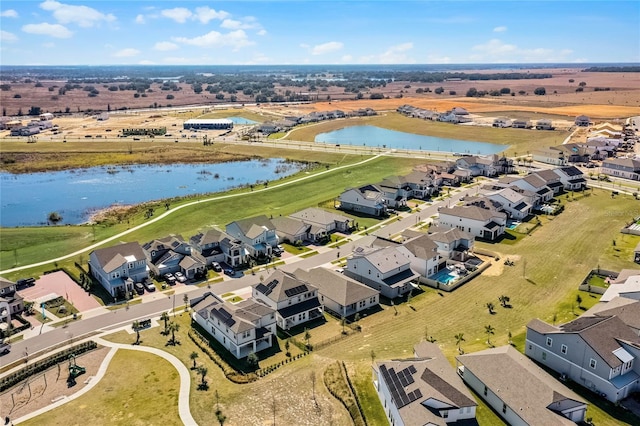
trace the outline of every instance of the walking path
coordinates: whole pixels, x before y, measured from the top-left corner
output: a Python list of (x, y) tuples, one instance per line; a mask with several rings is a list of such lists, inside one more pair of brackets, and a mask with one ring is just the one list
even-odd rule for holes
[(189, 404), (190, 384), (191, 378), (187, 367), (176, 357), (166, 352), (155, 348), (114, 343), (95, 336), (93, 340), (100, 345), (111, 348), (111, 349), (101, 364), (97, 374), (92, 379), (89, 384), (76, 393), (15, 420), (13, 424), (18, 424), (33, 418), (48, 411), (56, 408), (83, 395), (94, 388), (104, 376), (113, 357), (118, 350), (136, 350), (153, 354), (162, 357), (174, 366), (178, 372), (180, 377), (180, 387), (178, 399), (178, 407), (180, 419), (185, 426), (197, 426), (197, 423), (191, 414)]

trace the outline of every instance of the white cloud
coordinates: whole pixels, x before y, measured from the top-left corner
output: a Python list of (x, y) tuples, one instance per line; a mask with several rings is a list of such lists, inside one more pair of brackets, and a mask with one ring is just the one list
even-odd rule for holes
[(204, 35), (192, 38), (178, 37), (173, 38), (173, 40), (180, 43), (202, 47), (217, 47), (230, 46), (236, 49), (255, 44), (249, 40), (246, 34), (242, 29), (224, 34), (216, 31), (212, 31)]
[(505, 32), (507, 31), (507, 27), (505, 26), (498, 26), (493, 29), (493, 32)]
[(206, 6), (204, 7), (199, 7), (195, 9), (195, 14), (194, 19), (196, 19), (202, 23), (206, 24), (210, 21), (216, 19), (221, 20), (226, 18), (230, 16), (230, 14), (224, 11), (217, 11)]
[(236, 29), (255, 29), (260, 28), (260, 24), (257, 22), (256, 18), (251, 16), (247, 16), (240, 20), (226, 19), (221, 23), (221, 27), (227, 29), (235, 30)]
[(337, 51), (343, 49), (343, 42), (337, 42), (333, 41), (322, 44), (314, 46), (311, 50), (312, 55), (321, 55)]
[(260, 36), (265, 36), (267, 33), (268, 32), (264, 29), (260, 29), (256, 34)]
[(498, 39), (492, 39), (485, 43), (473, 46), (471, 49), (474, 53), (469, 56), (468, 60), (475, 62), (494, 62), (498, 63), (521, 62), (555, 62), (570, 61), (569, 56), (574, 52), (570, 49), (564, 49), (556, 50), (549, 48), (540, 47), (532, 48), (521, 48), (513, 44), (506, 43)]
[(154, 49), (160, 51), (167, 51), (174, 50), (178, 49), (179, 46), (177, 44), (164, 41), (166, 42), (158, 42), (154, 45)]
[(179, 23), (185, 23), (193, 15), (191, 11), (185, 8), (178, 7), (178, 8), (169, 9), (165, 9), (161, 11), (161, 15), (168, 18), (173, 20)]
[(51, 48), (55, 47), (55, 43), (51, 42), (45, 42), (47, 43), (43, 43), (42, 46), (46, 48)]
[(12, 9), (8, 9), (4, 11), (3, 10), (0, 14), (0, 17), (17, 18), (18, 16), (18, 12)]
[(139, 55), (141, 52), (139, 50), (132, 48), (126, 48), (116, 52), (111, 56), (116, 57), (133, 57)]
[(415, 61), (407, 57), (408, 56), (404, 53), (414, 48), (412, 42), (405, 43), (390, 47), (389, 49), (379, 56), (379, 63), (384, 64), (411, 63)]
[(138, 14), (135, 19), (135, 22), (138, 24), (145, 24), (146, 22), (144, 15), (140, 14)]
[(116, 20), (115, 16), (111, 14), (104, 14), (95, 9), (85, 6), (80, 6), (65, 4), (52, 0), (47, 0), (39, 5), (41, 9), (53, 12), (53, 16), (59, 23), (64, 24), (74, 23), (82, 27), (91, 27), (103, 21), (106, 22), (112, 22)]
[(22, 27), (22, 31), (27, 33), (41, 35), (46, 35), (57, 38), (69, 38), (74, 34), (68, 29), (64, 25), (57, 24), (41, 23), (39, 24), (27, 24)]
[(0, 30), (0, 41), (3, 42), (14, 42), (18, 40), (18, 37), (14, 34), (10, 32), (2, 30)]

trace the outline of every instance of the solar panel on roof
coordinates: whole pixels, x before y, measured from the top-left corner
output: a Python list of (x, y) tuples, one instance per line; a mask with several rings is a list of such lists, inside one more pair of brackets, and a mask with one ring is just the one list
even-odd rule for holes
[(417, 371), (414, 365), (410, 365), (408, 368), (408, 369), (411, 374), (415, 374)]
[(305, 292), (308, 290), (306, 286), (307, 285), (302, 285), (286, 290), (285, 291), (285, 295), (286, 293), (287, 297), (292, 297)]

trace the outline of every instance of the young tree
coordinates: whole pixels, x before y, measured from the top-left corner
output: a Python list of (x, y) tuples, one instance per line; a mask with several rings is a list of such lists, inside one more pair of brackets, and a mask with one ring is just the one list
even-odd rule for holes
[(576, 301), (579, 308), (581, 308), (582, 298), (579, 293), (576, 297)]
[(190, 355), (190, 359), (193, 361), (193, 365), (192, 369), (194, 370), (197, 368), (196, 365), (196, 360), (199, 356), (197, 352), (193, 351)]
[(168, 324), (170, 318), (168, 313), (167, 312), (163, 312), (160, 317), (161, 320), (164, 321), (164, 330), (162, 334), (166, 335), (169, 333)]
[(486, 305), (487, 308), (490, 314), (493, 314), (494, 312), (494, 304), (492, 302), (488, 302)]
[(172, 337), (170, 341), (172, 345), (176, 345), (178, 343), (175, 337), (175, 332), (179, 331), (181, 325), (175, 322), (171, 321), (168, 326), (168, 328), (171, 333)]
[(217, 412), (216, 410), (216, 418), (220, 425), (221, 426), (223, 426), (227, 418), (227, 416), (223, 414), (219, 409)]
[(501, 304), (501, 306), (506, 307), (508, 306), (510, 300), (509, 296), (503, 295), (499, 297), (499, 300)]
[(203, 366), (199, 366), (197, 369), (198, 374), (202, 375), (201, 376), (201, 381), (200, 388), (202, 389), (206, 389), (208, 386), (206, 381), (205, 378), (208, 372), (208, 370), (207, 368)]
[(307, 351), (309, 349), (310, 345), (310, 341), (311, 335), (307, 327), (306, 329), (305, 327), (304, 332), (304, 338), (306, 342)]
[(490, 336), (494, 334), (495, 334), (495, 329), (490, 325), (486, 325), (485, 328), (485, 332), (487, 335), (487, 343), (490, 347), (492, 345), (490, 340)]
[(459, 353), (462, 354), (461, 344), (464, 340), (465, 341), (463, 333), (459, 333), (454, 336), (455, 340), (456, 338), (456, 343), (458, 350)]
[(183, 297), (183, 300), (185, 304), (185, 310), (188, 310), (189, 306), (189, 298), (187, 294), (185, 293)]
[(132, 325), (132, 329), (136, 332), (136, 342), (133, 344), (138, 345), (139, 345), (140, 341), (140, 332), (139, 334), (140, 326), (140, 322), (136, 320), (137, 321), (133, 321)]
[(370, 352), (370, 356), (372, 363), (375, 361), (376, 355), (374, 350), (372, 349)]
[(346, 321), (345, 317), (341, 317), (340, 324), (342, 327), (342, 334), (345, 334), (345, 329)]
[(285, 342), (285, 344), (286, 356), (289, 357), (291, 356), (290, 349), (290, 339), (287, 339)]
[(247, 357), (247, 362), (249, 366), (253, 368), (257, 368), (259, 363), (259, 359), (257, 355), (253, 352), (251, 352)]

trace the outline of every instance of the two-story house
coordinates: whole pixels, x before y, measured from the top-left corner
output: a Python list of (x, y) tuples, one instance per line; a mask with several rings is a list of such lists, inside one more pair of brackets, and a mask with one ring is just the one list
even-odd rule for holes
[(522, 220), (530, 214), (532, 209), (532, 205), (526, 202), (525, 197), (521, 194), (509, 188), (506, 188), (484, 195), (489, 199), (499, 204), (499, 210), (504, 212), (511, 218), (517, 220)]
[(437, 272), (440, 261), (440, 256), (438, 250), (438, 245), (432, 240), (430, 236), (426, 234), (422, 234), (413, 238), (409, 239), (401, 244), (414, 256), (410, 256), (410, 268), (422, 278), (426, 278)]
[(147, 258), (147, 263), (151, 271), (158, 277), (168, 273), (182, 272), (188, 278), (194, 278), (197, 274), (201, 273), (206, 269), (206, 265), (204, 261), (197, 258), (192, 257), (192, 247), (185, 241), (181, 235), (172, 235), (167, 237), (153, 240), (144, 244), (142, 247)]
[(347, 264), (344, 270), (345, 275), (378, 291), (384, 296), (392, 299), (404, 295), (414, 288), (412, 283), (418, 279), (419, 275), (410, 269), (412, 255), (405, 247), (399, 246), (380, 247), (357, 247), (347, 259)]
[(477, 403), (437, 345), (429, 342), (423, 342), (415, 346), (413, 358), (375, 362), (373, 366), (373, 383), (390, 425), (399, 426), (441, 426), (467, 419), (475, 419)]
[(457, 356), (456, 360), (458, 373), (466, 384), (481, 398), (508, 424), (514, 426), (540, 425), (569, 426), (584, 422), (588, 403), (511, 346), (507, 345), (473, 353)]
[(143, 249), (137, 242), (130, 242), (95, 250), (90, 253), (88, 262), (91, 275), (99, 282), (112, 297), (124, 297), (128, 292), (132, 292), (134, 282), (143, 282), (149, 275), (149, 269), (147, 265), (147, 259)]
[(640, 390), (640, 366), (638, 362), (640, 355), (640, 337), (617, 316), (595, 316), (585, 315), (575, 320), (558, 326), (548, 324), (538, 319), (531, 320), (527, 326), (525, 350), (527, 356), (587, 388), (604, 396), (612, 402), (620, 401), (636, 391)]
[(225, 256), (220, 245), (221, 241), (227, 236), (223, 232), (217, 229), (210, 229), (203, 232), (200, 232), (190, 238), (190, 242), (192, 249), (192, 255), (200, 258), (208, 267), (214, 262), (225, 262)]
[(602, 161), (601, 171), (603, 174), (632, 180), (640, 180), (640, 160), (633, 158), (609, 158)]
[(276, 333), (276, 319), (275, 311), (261, 302), (250, 298), (234, 304), (223, 300), (214, 294), (207, 292), (198, 300), (194, 301), (192, 319), (211, 335), (234, 356), (239, 359), (272, 347), (273, 339)]
[(585, 188), (587, 181), (584, 177), (584, 174), (581, 170), (574, 166), (568, 166), (554, 169), (553, 171), (559, 176), (562, 183), (564, 187), (565, 191), (579, 191)]
[(295, 213), (291, 214), (290, 217), (304, 222), (324, 231), (327, 235), (333, 232), (347, 232), (351, 229), (353, 221), (347, 217), (324, 209), (311, 207)]
[(288, 272), (277, 270), (269, 276), (263, 282), (253, 286), (252, 293), (253, 298), (262, 302), (276, 311), (277, 325), (284, 331), (322, 316), (323, 308), (318, 298), (318, 289), (305, 281)]
[(383, 191), (375, 185), (370, 184), (357, 188), (350, 188), (344, 191), (339, 197), (340, 210), (351, 211), (378, 217), (387, 215), (387, 206)]
[(504, 234), (506, 223), (507, 215), (502, 212), (473, 205), (457, 206), (449, 208), (443, 208), (439, 210), (438, 226), (448, 228), (457, 228), (470, 234), (476, 237), (483, 238), (489, 240), (494, 240)]
[(440, 227), (436, 225), (429, 228), (428, 233), (430, 240), (436, 244), (438, 252), (443, 259), (462, 261), (466, 261), (473, 251), (475, 239), (471, 234), (458, 228), (454, 228)]
[(528, 176), (535, 176), (543, 180), (545, 185), (552, 190), (554, 195), (558, 195), (563, 190), (564, 186), (560, 179), (560, 176), (552, 169), (546, 169), (544, 170), (540, 170), (532, 173)]
[(509, 186), (515, 186), (521, 189), (535, 193), (538, 201), (534, 207), (538, 207), (542, 204), (548, 202), (553, 198), (554, 192), (551, 188), (548, 187), (545, 180), (535, 174), (530, 174), (523, 178), (512, 179), (508, 180)]
[(251, 257), (258, 259), (272, 256), (272, 249), (278, 245), (278, 240), (275, 225), (264, 215), (254, 217), (232, 222), (226, 225), (226, 233), (242, 242)]
[(10, 323), (12, 315), (20, 314), (24, 309), (24, 298), (17, 293), (17, 288), (16, 283), (1, 277), (0, 278), (0, 323), (5, 322)]

